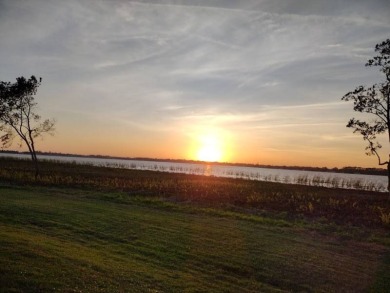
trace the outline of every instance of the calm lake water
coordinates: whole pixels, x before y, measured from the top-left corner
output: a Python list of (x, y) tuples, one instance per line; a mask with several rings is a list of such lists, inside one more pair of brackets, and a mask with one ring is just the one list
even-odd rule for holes
[[(148, 170), (166, 172), (191, 174), (235, 178), (241, 178), (251, 180), (255, 180), (297, 184), (318, 186), (379, 191), (383, 192), (387, 190), (387, 178), (386, 176), (321, 172), (264, 168), (237, 166), (229, 166), (200, 163), (187, 163), (165, 162), (119, 159), (92, 158), (84, 157), (69, 157), (59, 156), (41, 155), (37, 157), (42, 160), (48, 160), (64, 162), (71, 162), (79, 164), (87, 164), (97, 166), (120, 168), (127, 169)], [(0, 154), (0, 156), (7, 157), (13, 157), (29, 159), (31, 157), (26, 154)]]

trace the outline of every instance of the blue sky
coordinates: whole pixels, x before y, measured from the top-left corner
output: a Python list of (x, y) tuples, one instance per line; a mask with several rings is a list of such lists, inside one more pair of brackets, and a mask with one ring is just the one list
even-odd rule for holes
[(382, 79), (378, 71), (364, 67), (365, 62), (374, 55), (374, 45), (390, 37), (390, 2), (386, 0), (362, 1), (302, 1), (289, 0), (247, 1), (37, 1), (0, 0), (0, 80), (13, 81), (18, 76), (40, 75), (43, 79), (37, 98), (41, 115), (57, 118), (57, 134), (39, 143), (39, 149), (46, 150), (90, 154), (101, 154), (166, 158), (192, 158), (197, 139), (203, 133), (211, 132), (220, 135), (228, 154), (225, 159), (230, 161), (274, 164), (336, 166), (353, 165), (376, 166), (376, 160), (364, 157), (364, 142), (344, 126), (353, 114), (351, 105), (340, 100), (343, 95), (361, 84), (369, 85)]

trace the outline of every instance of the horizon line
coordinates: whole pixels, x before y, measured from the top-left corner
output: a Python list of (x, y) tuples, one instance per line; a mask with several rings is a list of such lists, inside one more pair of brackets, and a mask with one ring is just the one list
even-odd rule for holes
[[(168, 161), (175, 162), (185, 162), (201, 164), (229, 165), (236, 166), (244, 166), (261, 167), (273, 169), (303, 169), (322, 170), (326, 170), (330, 171), (335, 170), (352, 169), (359, 170), (386, 170), (386, 168), (376, 167), (347, 166), (339, 167), (324, 167), (326, 166), (318, 167), (313, 166), (291, 165), (275, 165), (256, 163), (229, 162), (217, 161), (205, 161), (190, 159), (183, 159), (163, 158), (141, 157), (117, 156), (110, 155), (90, 154), (86, 155), (82, 154), (65, 153), (48, 151), (38, 151), (35, 153), (43, 155), (53, 155), (73, 157), (105, 158), (110, 159), (138, 160), (166, 162)], [(29, 151), (5, 150), (1, 148), (0, 153), (30, 154)]]

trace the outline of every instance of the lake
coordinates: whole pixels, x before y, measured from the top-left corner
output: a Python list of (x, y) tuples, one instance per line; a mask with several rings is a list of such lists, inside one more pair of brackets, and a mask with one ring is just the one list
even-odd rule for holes
[[(110, 167), (128, 169), (144, 170), (201, 175), (223, 177), (235, 178), (296, 184), (319, 186), (335, 188), (357, 189), (383, 192), (387, 191), (387, 176), (326, 172), (322, 172), (298, 170), (291, 170), (272, 168), (264, 168), (240, 166), (222, 165), (210, 163), (170, 162), (106, 158), (77, 157), (67, 156), (39, 155), (38, 158), (42, 160), (48, 160), (64, 162), (71, 162), (79, 164), (87, 164), (95, 166)], [(2, 153), (0, 156), (7, 157), (14, 157), (24, 159), (30, 159), (29, 154), (10, 154)]]

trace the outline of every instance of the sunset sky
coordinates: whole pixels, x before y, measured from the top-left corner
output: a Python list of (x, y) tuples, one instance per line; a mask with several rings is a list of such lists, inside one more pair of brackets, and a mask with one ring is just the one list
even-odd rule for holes
[(35, 75), (44, 79), (36, 97), (42, 117), (57, 119), (56, 134), (38, 141), (38, 149), (43, 151), (120, 156), (182, 159), (217, 158), (222, 161), (282, 165), (301, 165), (334, 167), (351, 166), (377, 167), (376, 158), (364, 156), (364, 141), (345, 126), (350, 117), (356, 116), (350, 103), (340, 101), (342, 96), (360, 84), (367, 85), (382, 81), (383, 77), (377, 69), (363, 67), (365, 62), (375, 54), (374, 45), (390, 37), (390, 0), (315, 1), (311, 0), (256, 0), (233, 1), (229, 0), (145, 1), (96, 0), (38, 1), (0, 0), (0, 80), (14, 82), (16, 77)]

